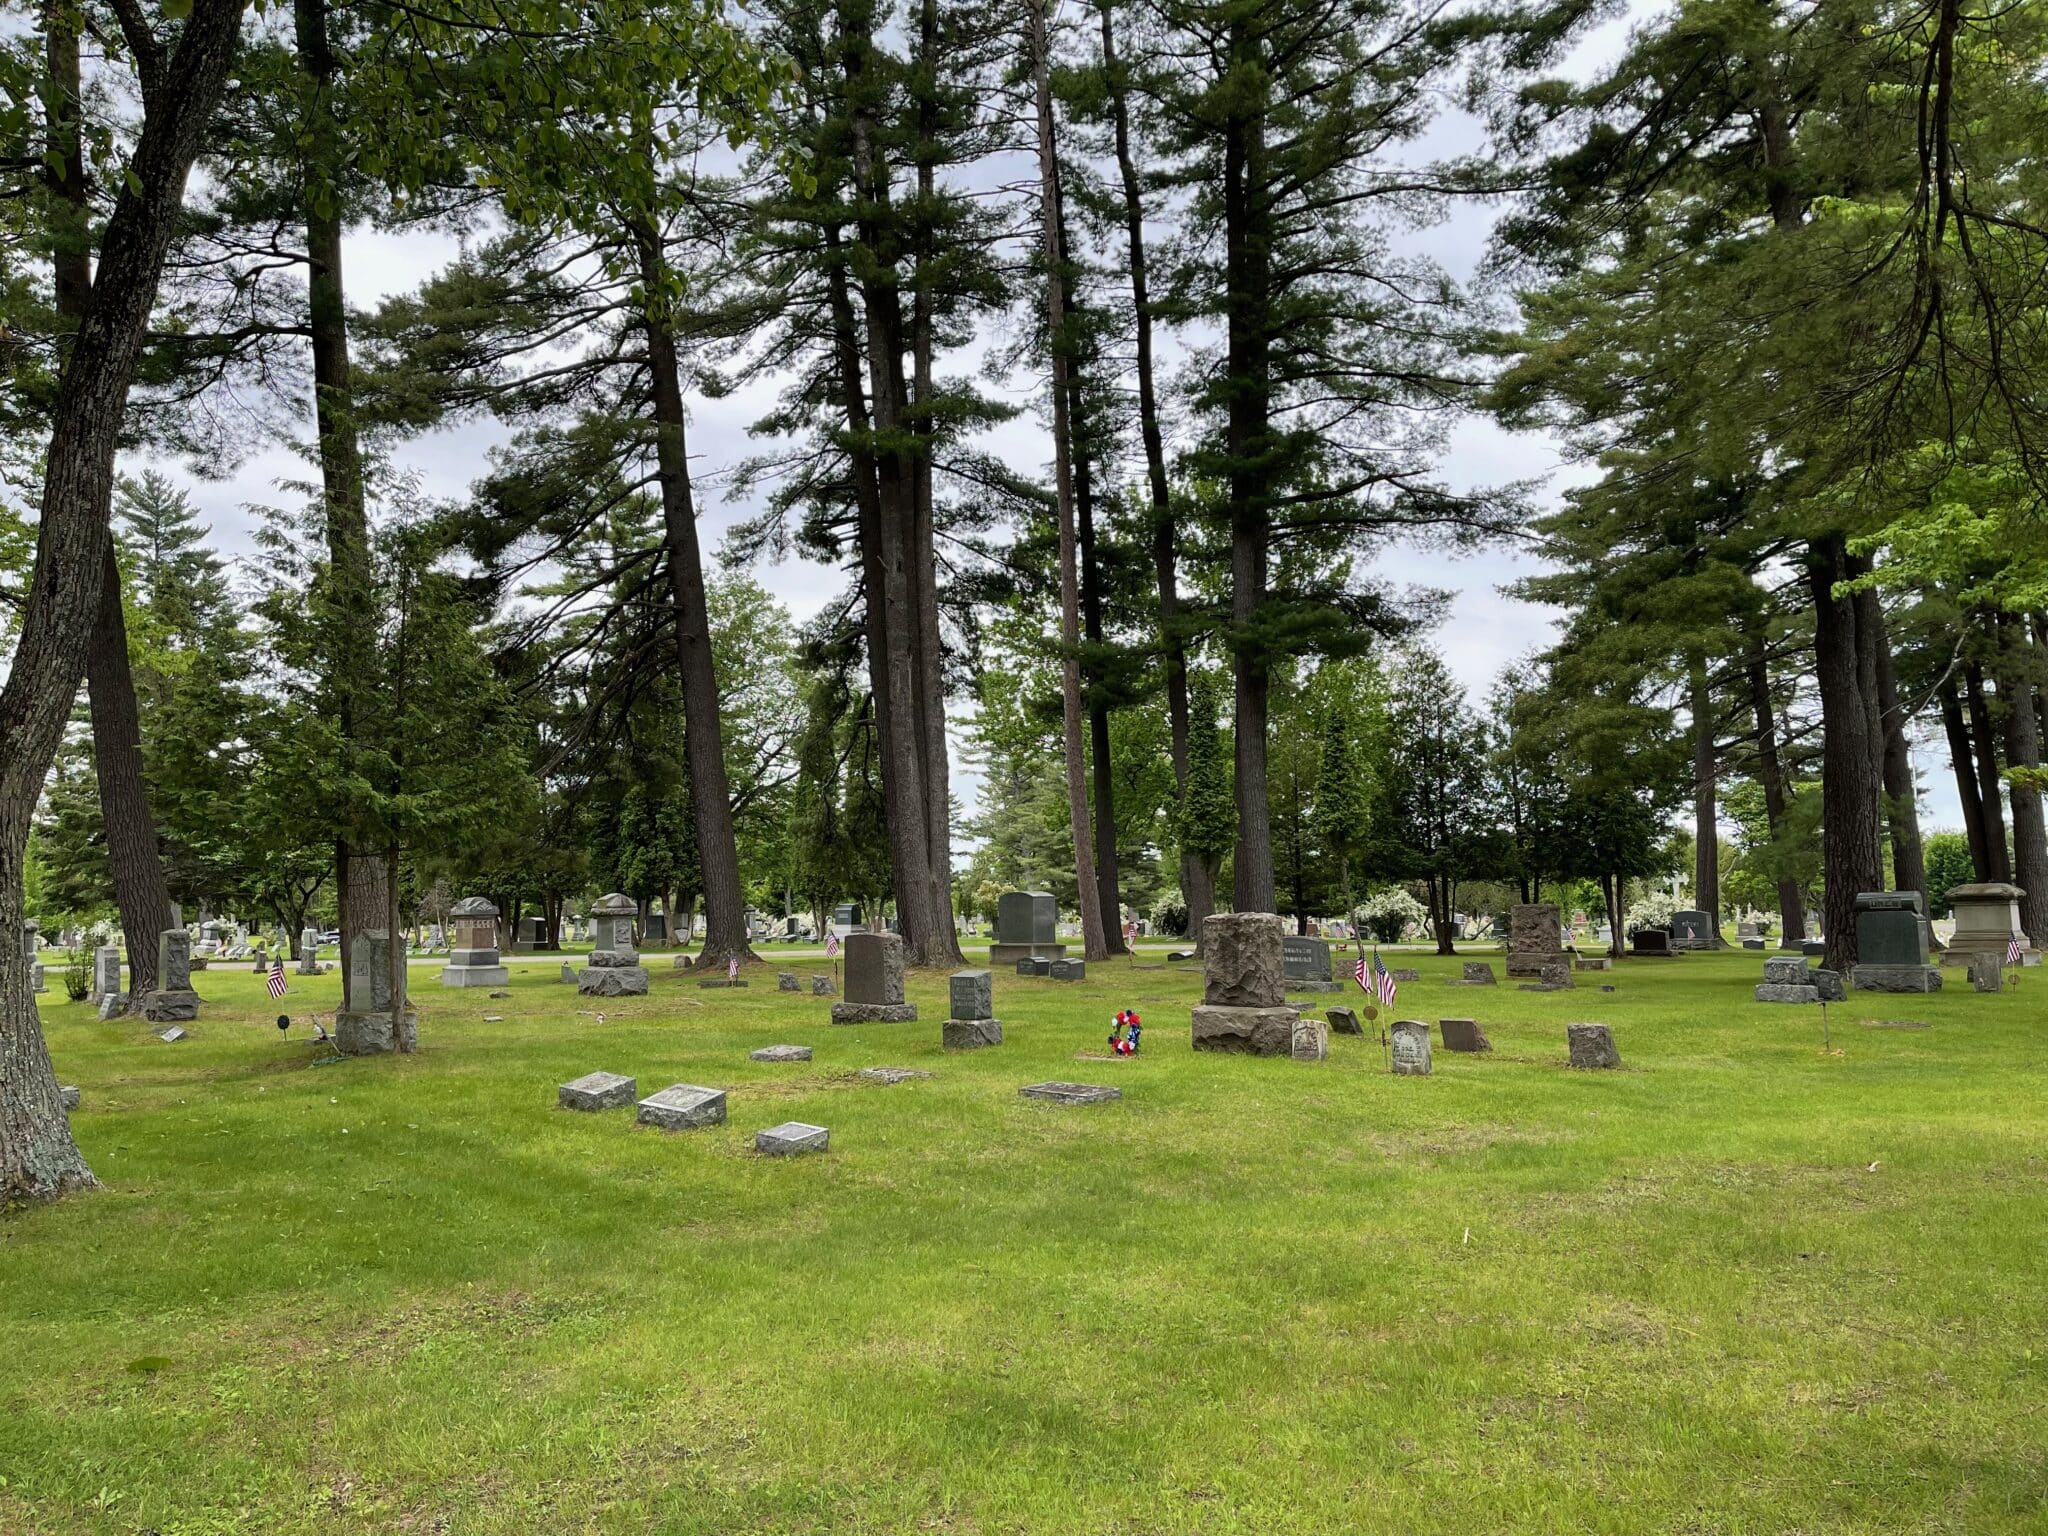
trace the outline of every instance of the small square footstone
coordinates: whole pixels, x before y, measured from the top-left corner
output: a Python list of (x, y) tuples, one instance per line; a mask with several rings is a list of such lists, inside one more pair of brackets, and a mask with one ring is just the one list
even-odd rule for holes
[(174, 1043), (187, 1039), (187, 1032), (183, 1029), (175, 1026), (159, 1032), (158, 1038), (167, 1043)]
[(783, 992), (797, 992), (801, 990), (798, 978), (794, 972), (778, 971), (777, 976), (777, 990)]
[(1567, 1025), (1569, 1064), (1572, 1068), (1589, 1069), (1612, 1069), (1621, 1066), (1619, 1053), (1608, 1026), (1597, 1023), (1571, 1023)]
[(1431, 1075), (1433, 1067), (1429, 1029), (1426, 1022), (1417, 1020), (1397, 1020), (1391, 1026), (1391, 1070), (1396, 1075)]
[(1364, 1032), (1363, 1026), (1355, 1009), (1349, 1006), (1338, 1006), (1326, 1010), (1326, 1019), (1331, 1033), (1358, 1036), (1362, 1036)]
[(577, 980), (577, 974), (571, 965), (565, 963), (560, 966), (560, 981), (574, 985)]
[(625, 1107), (633, 1102), (637, 1094), (637, 1084), (634, 1078), (603, 1071), (594, 1071), (571, 1082), (559, 1085), (558, 1102), (562, 1108), (584, 1111), (594, 1111)]
[(1057, 981), (1080, 981), (1086, 978), (1085, 961), (1077, 959), (1060, 959), (1051, 961), (1047, 973), (1050, 979)]
[(638, 1123), (668, 1130), (683, 1130), (724, 1123), (727, 1117), (726, 1095), (724, 1091), (693, 1085), (675, 1084), (639, 1102), (636, 1119)]
[(1760, 937), (1746, 937), (1741, 940), (1741, 947), (1746, 950), (1762, 950), (1766, 948), (1766, 941)]
[(1292, 1059), (1298, 1062), (1318, 1063), (1327, 1059), (1329, 1031), (1326, 1021), (1304, 1016), (1296, 1020), (1292, 1038)]
[(930, 1078), (932, 1073), (921, 1070), (890, 1066), (881, 1066), (858, 1070), (856, 1075), (862, 1079), (888, 1085), (894, 1085), (913, 1080)]
[(1168, 950), (1167, 957), (1168, 962), (1183, 962), (1197, 958), (1195, 951), (1186, 949)]
[(835, 996), (835, 989), (832, 977), (828, 975), (813, 975), (811, 979), (811, 995), (816, 996)]
[(1026, 957), (1016, 961), (1015, 972), (1018, 976), (1029, 977), (1050, 977), (1052, 961), (1044, 957)]
[(81, 1102), (81, 1089), (74, 1085), (60, 1085), (60, 1095), (63, 1108), (67, 1111), (79, 1109)]
[(1617, 989), (1616, 985), (1612, 984), (1602, 984), (1599, 989), (1603, 993), (1615, 993)]
[(1469, 985), (1498, 985), (1497, 976), (1489, 962), (1468, 962), (1463, 963), (1463, 983)]
[(1110, 1086), (1051, 1081), (1021, 1087), (1018, 1091), (1021, 1097), (1064, 1105), (1082, 1105), (1106, 1102), (1121, 1099), (1121, 1089)]
[(1446, 1018), (1438, 1021), (1444, 1049), (1451, 1052), (1473, 1053), (1490, 1051), (1492, 1047), (1482, 1027), (1475, 1020)]
[(792, 1121), (755, 1133), (755, 1152), (770, 1156), (789, 1156), (828, 1150), (830, 1133), (826, 1127)]
[(808, 1062), (813, 1059), (813, 1049), (805, 1046), (791, 1045), (776, 1045), (750, 1051), (750, 1059), (759, 1062), (779, 1063)]
[(1389, 974), (1396, 983), (1410, 983), (1419, 982), (1421, 978), (1420, 971), (1414, 968), (1391, 968)]

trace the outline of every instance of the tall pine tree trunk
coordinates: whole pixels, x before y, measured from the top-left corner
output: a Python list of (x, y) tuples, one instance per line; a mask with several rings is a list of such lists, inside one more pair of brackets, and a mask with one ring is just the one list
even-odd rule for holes
[(1885, 816), (1892, 856), (1894, 885), (1897, 890), (1920, 892), (1924, 904), (1927, 895), (1924, 850), (1917, 812), (1917, 795), (1906, 729), (1909, 723), (1898, 695), (1893, 656), (1881, 602), (1875, 592), (1867, 590), (1858, 593), (1860, 632), (1868, 634), (1877, 672), (1877, 696), (1883, 740), (1882, 776)]
[(1990, 859), (1988, 839), (1976, 770), (1976, 752), (1970, 737), (1960, 693), (1952, 671), (1944, 674), (1938, 688), (1940, 708), (1975, 878), (1980, 881), (1989, 880)]
[[(1791, 799), (1780, 754), (1768, 666), (1761, 635), (1752, 635), (1747, 670), (1757, 738), (1758, 775), (1765, 803), (1767, 825), (1775, 841), (1785, 831)], [(1781, 877), (1777, 882), (1782, 947), (1791, 947), (1803, 942), (1805, 935), (1805, 900), (1796, 879)]]
[(1258, 85), (1264, 68), (1252, 16), (1238, 12), (1228, 27), (1230, 65), (1242, 78), (1239, 96), (1224, 126), (1224, 236), (1226, 244), (1226, 442), (1231, 543), (1231, 641), (1235, 670), (1235, 797), (1238, 820), (1234, 867), (1234, 905), (1238, 911), (1274, 911), (1274, 874), (1267, 787), (1267, 735), (1270, 680), (1268, 646), (1259, 624), (1266, 586), (1270, 535), (1269, 476), (1263, 461), (1269, 449), (1271, 236), (1262, 202), (1266, 191), (1265, 108)]
[(1078, 562), (1068, 370), (1068, 335), (1064, 295), (1064, 258), (1058, 218), (1058, 175), (1050, 85), (1046, 0), (1030, 0), (1029, 26), (1035, 102), (1048, 344), (1050, 355), (1061, 602), (1060, 606), (1064, 769), (1085, 959), (1107, 958), (1101, 893), (1096, 881), (1087, 793), (1079, 648), (1080, 638)]
[(1977, 796), (1984, 833), (1986, 859), (1978, 874), (1981, 880), (2011, 882), (2013, 875), (2001, 798), (2001, 776), (1997, 732), (1994, 726), (1981, 662), (1973, 658), (1965, 664), (1965, 696), (1976, 760)]
[(1815, 607), (1815, 649), (1823, 728), (1823, 776), (1824, 872), (1823, 927), (1827, 965), (1846, 974), (1856, 964), (1855, 900), (1859, 892), (1881, 890), (1881, 738), (1875, 727), (1874, 676), (1866, 679), (1854, 597), (1834, 589), (1858, 574), (1841, 536), (1829, 533), (1813, 541), (1807, 556), (1807, 575)]
[[(1099, 0), (1104, 75), (1112, 114), (1132, 294), (1140, 438), (1144, 453), (1160, 643), (1164, 659), (1173, 770), (1177, 792), (1184, 797), (1188, 786), (1190, 711), (1186, 641), (1182, 633), (1177, 581), (1176, 527), (1171, 504), (1156, 386), (1143, 199), (1131, 143), (1128, 79), (1118, 57), (1113, 24), (1113, 0)], [(1179, 856), (1180, 885), (1192, 936), (1199, 950), (1203, 920), (1214, 908), (1215, 871), (1198, 855), (1183, 847)]]
[(645, 325), (656, 431), (656, 452), (684, 713), (684, 747), (707, 921), (707, 934), (697, 964), (722, 969), (730, 959), (751, 960), (728, 779), (723, 754), (723, 724), (687, 453), (684, 410), (667, 267), (652, 229), (634, 230), (648, 313)]
[(2043, 762), (2036, 694), (2041, 679), (2040, 652), (2028, 639), (2023, 625), (2006, 614), (1997, 621), (2001, 640), (2000, 690), (2004, 704), (2008, 766), (2020, 774), (2007, 782), (2012, 811), (2014, 878), (2024, 893), (2020, 903), (2021, 926), (2037, 948), (2048, 946), (2048, 820), (2044, 820), (2043, 797), (2036, 778)]
[(26, 848), (30, 824), (85, 669), (89, 635), (101, 611), (114, 471), (129, 387), (145, 340), (164, 258), (178, 224), (186, 179), (236, 54), (241, 0), (194, 0), (171, 54), (146, 53), (142, 65), (149, 88), (129, 170), (102, 238), (99, 273), (58, 377), (37, 527), (35, 576), (20, 610), (18, 638), (0, 694), (0, 931), (8, 940), (0, 945), (0, 1202), (49, 1199), (95, 1182), (71, 1134), (38, 1016), (22, 934)]
[[(128, 957), (129, 992), (137, 997), (157, 986), (158, 936), (172, 921), (172, 909), (147, 790), (138, 707), (128, 652), (118, 564), (111, 539), (103, 563), (99, 619), (92, 632), (86, 667), (98, 788), (107, 860)], [(51, 259), (55, 308), (73, 330), (85, 315), (91, 288), (90, 214), (82, 140), (82, 81), (77, 19), (54, 4), (46, 16), (47, 57), (54, 94), (50, 106), (50, 154), (44, 175), (50, 191)]]
[[(328, 566), (325, 585), (328, 684), (345, 755), (357, 753), (364, 691), (376, 671), (374, 577), (347, 328), (339, 167), (344, 157), (333, 103), (336, 69), (329, 36), (326, 0), (294, 0), (295, 41), (311, 93), (304, 135), (307, 148), (303, 193), (308, 263), (308, 319), (313, 371), (317, 450), (322, 479)], [(366, 843), (358, 831), (344, 829), (335, 843), (344, 1013), (369, 1013), (371, 999), (358, 995), (353, 954), (358, 938), (381, 932), (397, 953), (401, 928), (381, 841)], [(394, 964), (391, 1009), (396, 1022), (406, 1008), (405, 972)]]
[(1715, 748), (1715, 714), (1705, 657), (1696, 655), (1691, 662), (1689, 691), (1694, 743), (1695, 905), (1708, 915), (1714, 948), (1724, 947), (1720, 932), (1719, 845), (1717, 802), (1718, 764)]

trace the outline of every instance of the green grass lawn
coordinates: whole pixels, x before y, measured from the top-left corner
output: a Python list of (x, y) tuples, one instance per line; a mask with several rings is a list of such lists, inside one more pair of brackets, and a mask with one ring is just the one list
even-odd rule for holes
[[(2048, 1530), (2048, 973), (2005, 995), (1858, 996), (1829, 1010), (1836, 1055), (1822, 1054), (1820, 1010), (1752, 1004), (1756, 954), (1633, 962), (1566, 995), (1445, 987), (1458, 962), (1426, 958), (1398, 1013), (1479, 1016), (1497, 1048), (1489, 1057), (1438, 1055), (1431, 1079), (1390, 1078), (1377, 1040), (1335, 1039), (1327, 1065), (1193, 1055), (1186, 1043), (1193, 972), (1104, 964), (1080, 986), (996, 976), (1005, 1046), (959, 1057), (938, 1050), (944, 978), (912, 978), (920, 1023), (834, 1029), (821, 999), (777, 993), (767, 970), (740, 994), (701, 990), (663, 964), (651, 998), (595, 1005), (556, 980), (557, 958), (515, 960), (510, 1000), (419, 983), (420, 1054), (317, 1066), (303, 1026), (282, 1044), (260, 978), (237, 966), (198, 976), (207, 1014), (177, 1046), (48, 996), (44, 1018), (60, 1077), (85, 1091), (73, 1126), (106, 1191), (0, 1220), (0, 1532), (592, 1532), (2014, 1532)], [(554, 1108), (556, 1084), (595, 1068), (729, 1089), (729, 1125), (675, 1136)], [(830, 1126), (831, 1152), (785, 1162), (752, 1155), (753, 1131), (792, 1117)], [(1017, 1086), (1052, 1077), (1119, 1084), (1120, 1104), (1064, 1109), (1020, 1101)], [(1624, 1071), (1566, 1071), (1565, 1022), (1609, 1022)], [(1140, 1007), (1148, 1026), (1142, 1059), (1095, 1060), (1116, 1007)], [(293, 980), (286, 1004), (302, 1019), (339, 996), (335, 976)], [(748, 1049), (784, 1041), (816, 1047), (808, 1066), (752, 1064)], [(879, 1087), (849, 1074), (878, 1063), (928, 1069), (930, 1079)]]

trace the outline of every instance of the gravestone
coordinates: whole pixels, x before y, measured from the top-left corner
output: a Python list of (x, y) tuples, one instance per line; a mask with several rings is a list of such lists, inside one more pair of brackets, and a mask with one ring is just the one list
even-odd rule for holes
[(928, 1078), (933, 1074), (921, 1070), (890, 1066), (879, 1066), (860, 1070), (856, 1075), (860, 1078), (891, 1086), (914, 1080)]
[(1018, 1091), (1021, 1097), (1062, 1105), (1087, 1105), (1121, 1099), (1121, 1090), (1117, 1087), (1052, 1081), (1020, 1087)]
[(728, 1117), (725, 1091), (695, 1085), (675, 1084), (638, 1103), (635, 1122), (667, 1130), (684, 1130), (724, 1123)]
[(1806, 963), (1803, 957), (1776, 957), (1764, 961), (1763, 982), (1754, 989), (1754, 1001), (1766, 1003), (1809, 1004), (1821, 1001), (1821, 993), (1812, 979), (1815, 973)]
[(625, 1107), (634, 1101), (637, 1091), (635, 1078), (602, 1071), (594, 1071), (558, 1087), (558, 1102), (560, 1107), (580, 1111), (594, 1111)]
[(1672, 946), (1672, 937), (1668, 930), (1654, 928), (1637, 929), (1630, 937), (1630, 953), (1639, 957), (1669, 957), (1676, 953)]
[(811, 1047), (794, 1045), (777, 1045), (754, 1050), (749, 1053), (750, 1059), (758, 1062), (779, 1063), (810, 1062), (813, 1058), (813, 1051)]
[(1297, 1062), (1318, 1063), (1327, 1059), (1329, 1034), (1327, 1022), (1303, 1014), (1295, 1023), (1291, 1043), (1291, 1056)]
[(1982, 993), (1997, 993), (2002, 991), (2004, 986), (2001, 955), (1978, 952), (1970, 955), (1967, 968), (1967, 975), (1975, 991)]
[(374, 929), (358, 933), (350, 944), (348, 1002), (353, 1005), (336, 1013), (335, 1047), (343, 1055), (369, 1055), (410, 1048), (416, 1042), (417, 1018), (410, 1006), (394, 1007), (392, 941), (386, 930)]
[(2019, 938), (2023, 964), (2032, 952), (2032, 944), (2022, 929), (2018, 904), (2025, 894), (2023, 889), (2006, 881), (1959, 885), (1951, 889), (1949, 896), (1956, 928), (1946, 947), (1952, 963), (1968, 965), (1974, 955), (1988, 954), (2003, 966), (2012, 939)]
[(1918, 891), (1860, 892), (1854, 900), (1858, 959), (1850, 977), (1854, 989), (1890, 992), (1931, 992), (1941, 989), (1940, 970), (1929, 963), (1928, 935)]
[(1326, 1020), (1331, 1034), (1363, 1036), (1364, 1028), (1355, 1009), (1349, 1006), (1338, 1006), (1326, 1010)]
[(837, 994), (832, 976), (825, 974), (814, 974), (811, 978), (811, 995), (816, 996), (822, 996), (829, 997)]
[(1493, 986), (1498, 984), (1497, 977), (1490, 962), (1468, 961), (1463, 963), (1463, 973), (1461, 981), (1455, 984), (1479, 986)]
[(1704, 911), (1690, 910), (1673, 912), (1670, 931), (1672, 948), (1679, 951), (1706, 950), (1716, 947), (1717, 933), (1712, 917)]
[(577, 983), (578, 977), (576, 972), (570, 964), (565, 962), (560, 965), (559, 978), (561, 982), (573, 985)]
[(60, 1085), (60, 1096), (63, 1108), (68, 1112), (79, 1108), (82, 1101), (81, 1089), (75, 1085)]
[(635, 943), (634, 922), (637, 906), (629, 896), (616, 892), (605, 895), (590, 909), (595, 941), (586, 966), (577, 976), (578, 995), (609, 997), (648, 994), (650, 982), (648, 972), (641, 964)]
[(1581, 1069), (1617, 1069), (1622, 1062), (1608, 1026), (1597, 1023), (1571, 1023), (1567, 1025), (1569, 1066)]
[(1451, 1052), (1472, 1053), (1491, 1051), (1492, 1047), (1482, 1027), (1475, 1020), (1446, 1018), (1438, 1021), (1444, 1049)]
[(1397, 1020), (1390, 1026), (1391, 1048), (1391, 1070), (1396, 1075), (1431, 1075), (1433, 1066), (1429, 1028), (1425, 1022), (1416, 1020)]
[(30, 968), (32, 992), (40, 994), (47, 991), (44, 966), (39, 962), (39, 925), (36, 920), (30, 919), (23, 923), (25, 953)]
[(1817, 988), (1804, 984), (1787, 984), (1767, 982), (1754, 987), (1754, 1000), (1761, 1003), (1811, 1004), (1820, 1002), (1820, 994)]
[(321, 975), (321, 966), (318, 958), (319, 936), (316, 930), (310, 927), (301, 930), (296, 970), (299, 975)]
[(1577, 956), (1573, 962), (1573, 968), (1578, 971), (1602, 972), (1611, 970), (1613, 964), (1612, 957), (1607, 955), (1598, 956)]
[(914, 1021), (918, 1016), (916, 1007), (904, 1001), (905, 963), (901, 936), (888, 933), (855, 933), (845, 940), (845, 1001), (831, 1005), (831, 1021), (836, 1024)]
[(949, 976), (949, 1016), (942, 1027), (942, 1045), (952, 1049), (970, 1049), (1001, 1044), (1002, 1040), (1001, 1022), (993, 1016), (992, 973), (985, 969), (964, 969)]
[(1421, 978), (1420, 971), (1414, 968), (1394, 967), (1389, 970), (1390, 977), (1397, 983), (1410, 983), (1419, 982)]
[(1760, 936), (1743, 937), (1740, 941), (1743, 949), (1748, 950), (1760, 951), (1766, 948), (1766, 941)]
[(455, 942), (440, 976), (442, 986), (456, 988), (501, 986), (509, 983), (509, 969), (502, 964), (498, 943), (498, 908), (486, 897), (475, 896), (458, 901), (450, 910)]
[(779, 992), (801, 992), (800, 980), (794, 972), (786, 971), (777, 971), (777, 986)]
[(1742, 939), (1758, 938), (1762, 935), (1757, 922), (1745, 920), (1737, 923), (1737, 938)]
[(94, 962), (93, 1001), (102, 1001), (109, 996), (119, 998), (121, 994), (121, 965), (119, 948), (107, 944), (96, 949)]
[(1572, 965), (1566, 961), (1544, 965), (1539, 972), (1539, 980), (1542, 985), (1553, 990), (1571, 989), (1574, 985)]
[(1015, 974), (1026, 977), (1050, 977), (1052, 961), (1048, 958), (1026, 957), (1016, 961)]
[(829, 1132), (827, 1128), (802, 1122), (791, 1121), (756, 1133), (755, 1149), (758, 1154), (770, 1156), (790, 1156), (829, 1150)]
[(1283, 935), (1282, 942), (1283, 977), (1287, 991), (1341, 991), (1341, 985), (1332, 979), (1330, 943), (1321, 938), (1299, 935)]
[(1072, 982), (1085, 980), (1085, 962), (1081, 959), (1058, 958), (1050, 961), (1045, 974), (1052, 980)]
[(1559, 908), (1553, 903), (1523, 903), (1512, 906), (1510, 920), (1510, 936), (1506, 967), (1508, 976), (1539, 976), (1544, 965), (1561, 963), (1567, 959), (1563, 949)]
[(1281, 921), (1277, 914), (1236, 912), (1207, 916), (1203, 927), (1204, 1001), (1192, 1011), (1191, 1043), (1194, 1049), (1276, 1056), (1291, 1053), (1298, 1011), (1285, 1004)]
[(1057, 941), (1057, 901), (1051, 893), (1012, 891), (999, 894), (994, 931), (989, 956), (991, 965), (1010, 965), (1028, 957), (1052, 959), (1064, 956), (1068, 946)]
[(190, 983), (191, 940), (189, 932), (182, 928), (170, 928), (159, 935), (157, 989), (144, 994), (138, 1003), (142, 1015), (153, 1022), (191, 1021), (198, 1017), (200, 1000)]
[(157, 1038), (166, 1043), (176, 1043), (188, 1038), (187, 1032), (180, 1026), (173, 1025), (157, 1033)]
[(97, 1016), (100, 1021), (104, 1022), (124, 1016), (128, 1010), (125, 995), (118, 993), (108, 993), (100, 999)]

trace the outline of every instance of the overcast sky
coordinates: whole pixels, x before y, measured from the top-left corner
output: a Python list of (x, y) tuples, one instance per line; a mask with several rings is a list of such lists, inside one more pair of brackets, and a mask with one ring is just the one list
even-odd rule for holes
[[(1507, 663), (1547, 644), (1554, 632), (1549, 611), (1515, 601), (1499, 589), (1532, 568), (1526, 550), (1498, 549), (1455, 560), (1389, 545), (1373, 563), (1389, 579), (1452, 590), (1451, 615), (1431, 642), (1476, 702)], [(1439, 473), (1454, 488), (1530, 480), (1540, 484), (1539, 505), (1546, 506), (1586, 470), (1564, 461), (1558, 444), (1543, 434), (1510, 433), (1474, 417), (1458, 424), (1449, 434)], [(692, 404), (691, 447), (697, 467), (707, 550), (717, 548), (724, 530), (752, 508), (723, 498), (724, 475), (759, 446), (745, 430), (767, 404), (767, 391), (758, 389)], [(357, 229), (348, 238), (344, 259), (352, 304), (365, 307), (412, 287), (455, 254), (453, 242), (433, 236)], [(275, 500), (280, 480), (307, 476), (306, 461), (282, 445), (247, 459), (228, 480), (193, 480), (191, 491), (225, 550), (243, 555), (253, 549), (248, 504)], [(484, 467), (485, 455), (499, 433), (473, 424), (413, 440), (396, 455), (432, 495), (458, 496)], [(1461, 280), (1471, 276), (1499, 209), (1473, 201), (1453, 209), (1439, 224), (1397, 236), (1402, 246), (1425, 251)], [(801, 621), (810, 617), (844, 581), (835, 569), (793, 560), (753, 573)], [(1026, 412), (988, 434), (984, 443), (1023, 470), (1045, 473), (1051, 450), (1037, 412)], [(1944, 763), (1922, 752), (1923, 828), (1955, 826), (1960, 821), (1954, 787)], [(1413, 158), (1479, 149), (1478, 126), (1455, 113), (1446, 113)], [(1620, 47), (1627, 23), (1617, 18), (1591, 37), (1574, 62), (1574, 74), (1591, 70)], [(954, 794), (971, 804), (979, 781), (955, 745)], [(1012, 382), (1018, 404), (1030, 404), (1038, 382), (1023, 378)], [(1644, 0), (1631, 0), (1630, 13), (1639, 17), (1656, 9)]]

